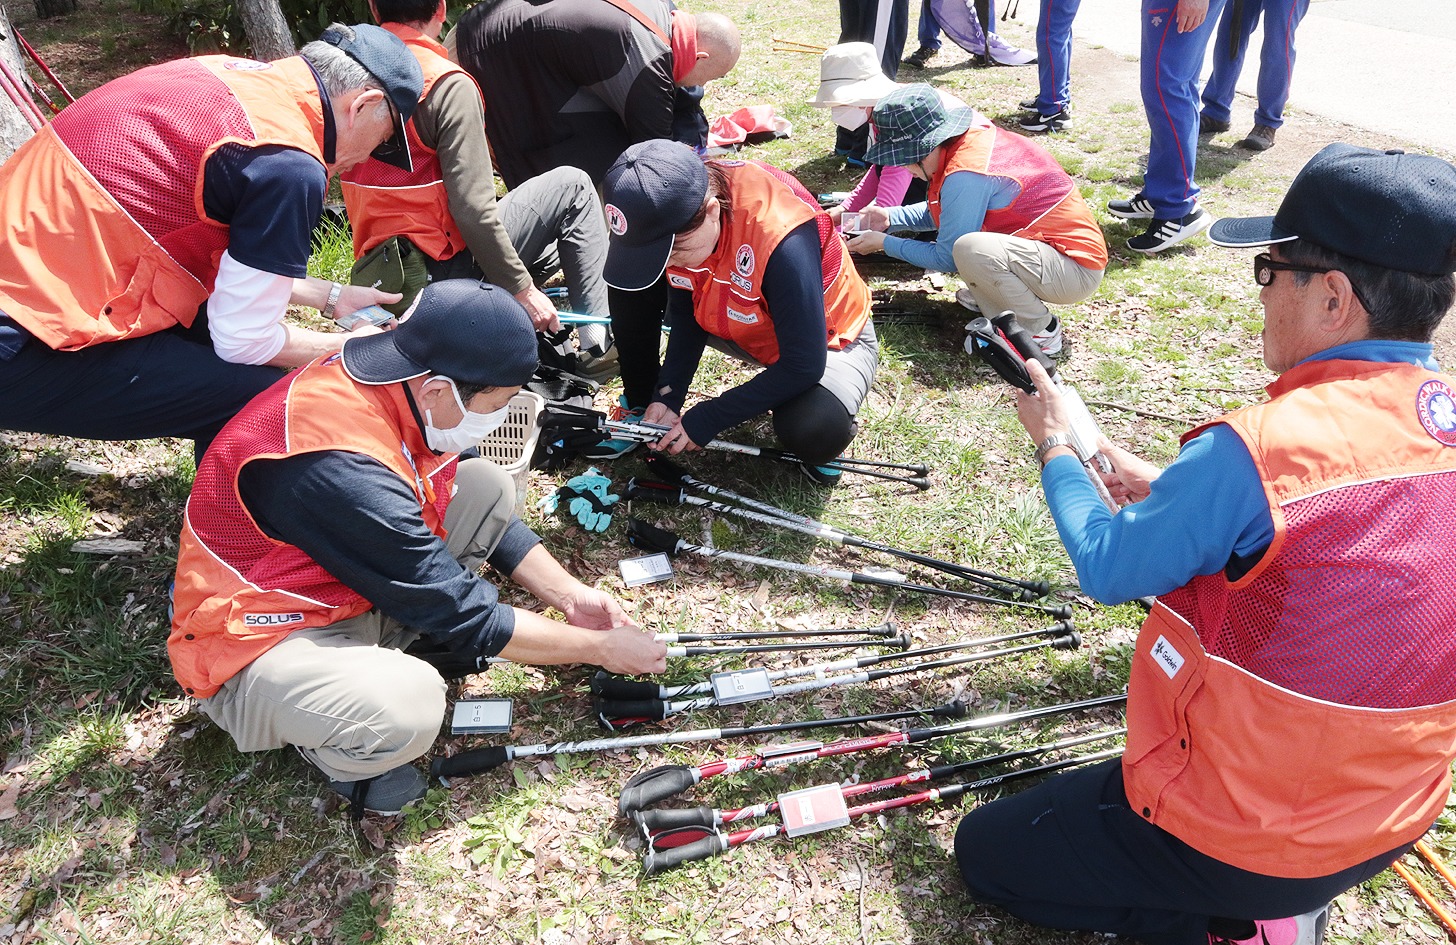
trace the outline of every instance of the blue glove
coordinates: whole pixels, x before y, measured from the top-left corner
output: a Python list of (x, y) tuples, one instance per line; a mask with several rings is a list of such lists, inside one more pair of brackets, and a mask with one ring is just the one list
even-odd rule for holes
[(620, 500), (620, 496), (608, 492), (611, 482), (594, 467), (590, 467), (584, 474), (572, 478), (546, 501), (546, 512), (559, 511), (561, 501), (566, 500), (566, 512), (588, 531), (604, 532), (611, 523), (611, 507)]

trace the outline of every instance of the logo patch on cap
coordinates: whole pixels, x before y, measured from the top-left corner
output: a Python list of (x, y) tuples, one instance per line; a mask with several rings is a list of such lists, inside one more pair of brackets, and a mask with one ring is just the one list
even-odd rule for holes
[(754, 252), (751, 246), (745, 243), (740, 246), (735, 255), (735, 267), (738, 273), (744, 277), (751, 276), (755, 270), (756, 260)]
[(628, 228), (627, 220), (618, 207), (609, 203), (603, 207), (610, 232), (617, 236), (623, 236)]
[(1419, 419), (1428, 434), (1445, 446), (1456, 447), (1456, 394), (1448, 384), (1441, 380), (1433, 379), (1425, 382), (1417, 392), (1416, 408)]

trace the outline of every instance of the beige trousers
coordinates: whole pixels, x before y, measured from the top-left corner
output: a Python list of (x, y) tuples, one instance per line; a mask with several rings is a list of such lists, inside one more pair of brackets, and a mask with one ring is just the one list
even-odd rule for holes
[[(438, 735), (445, 707), (445, 682), (431, 665), (402, 652), (419, 634), (375, 610), (347, 620), (291, 634), (226, 682), (217, 694), (200, 702), (203, 711), (232, 736), (240, 752), (260, 751), (294, 745), (329, 777), (346, 782), (375, 776), (423, 756)], [(515, 487), (508, 473), (486, 459), (473, 459), (459, 464), (455, 492), (445, 518), (448, 551), (466, 568), (476, 571), (494, 550), (514, 514)]]
[(953, 245), (953, 256), (959, 274), (982, 311), (989, 318), (1011, 310), (1020, 324), (1033, 334), (1044, 331), (1051, 324), (1052, 316), (1045, 303), (1071, 304), (1083, 301), (1096, 292), (1105, 271), (1086, 268), (1048, 244), (1015, 236), (988, 232), (977, 232), (962, 235)]

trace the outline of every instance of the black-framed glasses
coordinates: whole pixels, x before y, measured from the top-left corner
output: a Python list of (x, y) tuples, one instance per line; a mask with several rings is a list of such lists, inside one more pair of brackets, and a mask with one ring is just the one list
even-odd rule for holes
[[(1256, 283), (1261, 286), (1270, 286), (1276, 273), (1281, 271), (1320, 274), (1341, 270), (1329, 268), (1307, 266), (1277, 261), (1268, 253), (1259, 253), (1254, 258), (1254, 272)], [(1354, 294), (1368, 314), (1371, 309), (1359, 287), (1349, 278), (1349, 274), (1345, 273)]]

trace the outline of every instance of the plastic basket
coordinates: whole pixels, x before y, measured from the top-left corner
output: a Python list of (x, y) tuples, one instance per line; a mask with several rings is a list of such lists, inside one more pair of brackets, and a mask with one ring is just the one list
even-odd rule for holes
[(494, 462), (511, 475), (516, 485), (518, 511), (524, 510), (530, 459), (535, 449), (539, 433), (538, 417), (545, 405), (544, 398), (532, 392), (523, 390), (513, 396), (508, 405), (507, 420), (499, 427), (480, 442), (480, 456)]

